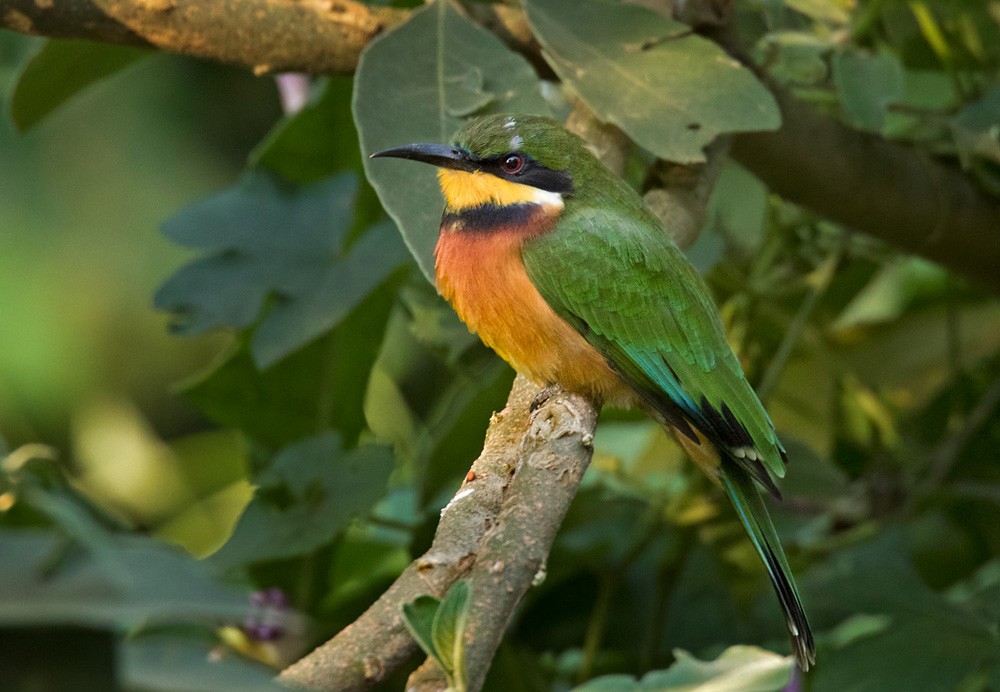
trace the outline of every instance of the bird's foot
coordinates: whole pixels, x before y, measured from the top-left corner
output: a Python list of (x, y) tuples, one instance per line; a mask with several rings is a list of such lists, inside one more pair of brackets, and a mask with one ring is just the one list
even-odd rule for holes
[(559, 385), (551, 384), (539, 391), (539, 392), (533, 399), (529, 407), (529, 413), (533, 413), (543, 406), (547, 401), (559, 391)]

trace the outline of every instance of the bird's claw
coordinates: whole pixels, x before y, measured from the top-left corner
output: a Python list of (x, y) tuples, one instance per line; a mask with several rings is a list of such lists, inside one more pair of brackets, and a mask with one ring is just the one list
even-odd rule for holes
[(558, 385), (553, 384), (547, 386), (538, 392), (531, 402), (529, 408), (529, 413), (533, 414), (535, 412), (545, 404), (559, 389)]

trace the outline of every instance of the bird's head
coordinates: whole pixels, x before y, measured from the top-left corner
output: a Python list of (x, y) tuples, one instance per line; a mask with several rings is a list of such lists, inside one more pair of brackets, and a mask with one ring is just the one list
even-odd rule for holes
[(501, 114), (479, 118), (469, 122), (458, 131), (450, 144), (411, 144), (376, 152), (371, 157), (395, 157), (431, 163), (439, 168), (439, 179), (448, 210), (456, 212), (489, 204), (500, 206), (535, 204), (562, 208), (566, 199), (578, 192), (582, 180), (597, 162), (581, 140), (549, 117)]

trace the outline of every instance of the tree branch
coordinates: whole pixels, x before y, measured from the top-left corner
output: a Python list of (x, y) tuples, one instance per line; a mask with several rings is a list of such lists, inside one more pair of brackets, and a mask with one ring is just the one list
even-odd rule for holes
[(441, 598), (458, 578), (468, 575), (472, 585), (473, 605), (468, 628), (474, 640), (467, 651), (467, 668), (480, 679), (484, 678), (509, 616), (543, 563), (553, 539), (592, 455), (590, 446), (597, 415), (596, 406), (582, 397), (558, 391), (531, 415), (528, 408), (540, 390), (519, 375), (504, 409), (492, 418), (481, 456), (476, 460), (466, 481), (443, 512), (431, 548), (402, 573), (393, 585), (361, 617), (328, 642), (288, 668), (279, 676), (282, 683), (312, 689), (363, 690), (381, 681), (418, 649), (402, 622), (402, 605), (425, 593)]
[(257, 74), (285, 71), (346, 74), (353, 73), (362, 48), (380, 32), (403, 21), (409, 14), (408, 10), (367, 5), (349, 0), (138, 0), (0, 0), (0, 25), (23, 33), (65, 38), (80, 38), (131, 45), (153, 46), (165, 51), (249, 67)]
[(731, 154), (776, 193), (838, 223), (874, 235), (898, 247), (934, 260), (996, 292), (1000, 289), (1000, 200), (986, 194), (956, 167), (944, 164), (916, 150), (846, 127), (778, 89), (773, 89), (783, 113), (782, 126), (777, 132), (742, 134), (734, 137)]

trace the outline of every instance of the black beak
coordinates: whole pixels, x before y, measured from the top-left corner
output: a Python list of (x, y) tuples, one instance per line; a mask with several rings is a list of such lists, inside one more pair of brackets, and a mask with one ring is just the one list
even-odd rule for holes
[(414, 160), (431, 164), (440, 167), (472, 172), (479, 170), (468, 153), (457, 148), (439, 144), (411, 144), (383, 150), (371, 154), (369, 158), (390, 157)]

